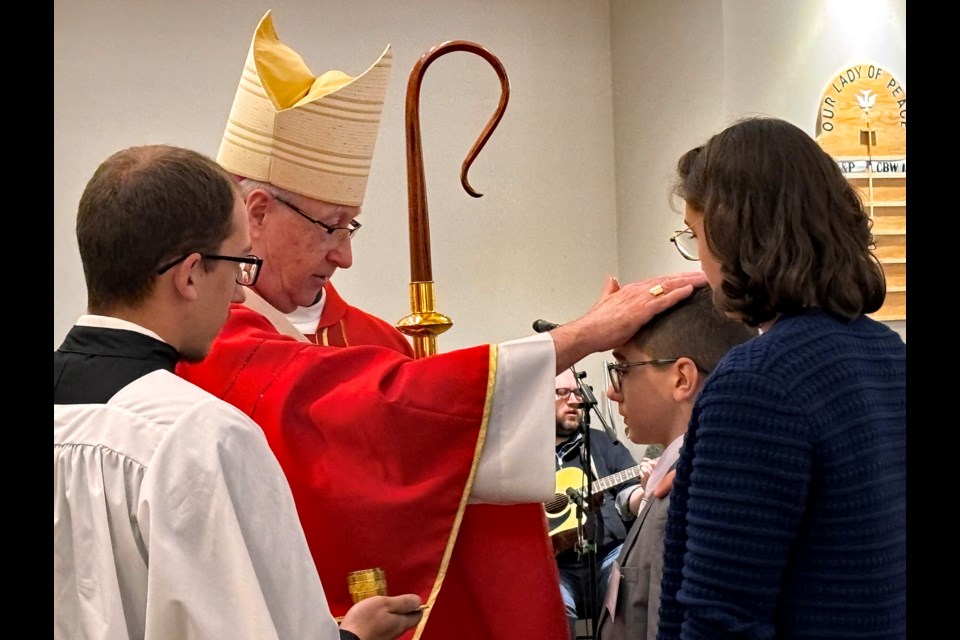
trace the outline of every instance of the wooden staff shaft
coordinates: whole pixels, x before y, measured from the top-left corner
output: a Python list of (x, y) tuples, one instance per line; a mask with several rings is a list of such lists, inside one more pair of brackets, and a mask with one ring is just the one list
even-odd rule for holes
[(452, 327), (452, 320), (434, 310), (434, 299), (429, 222), (419, 117), (419, 98), (424, 72), (435, 59), (454, 51), (465, 51), (481, 56), (493, 66), (501, 82), (501, 94), (497, 109), (469, 151), (461, 166), (461, 183), (466, 192), (475, 198), (483, 195), (474, 190), (467, 179), (468, 170), (502, 118), (509, 98), (509, 83), (504, 67), (498, 58), (480, 45), (469, 41), (457, 40), (443, 43), (428, 50), (415, 65), (408, 81), (405, 113), (407, 150), (410, 263), (411, 267), (410, 297), (412, 313), (397, 324), (398, 330), (413, 338), (415, 358), (436, 354), (436, 336)]

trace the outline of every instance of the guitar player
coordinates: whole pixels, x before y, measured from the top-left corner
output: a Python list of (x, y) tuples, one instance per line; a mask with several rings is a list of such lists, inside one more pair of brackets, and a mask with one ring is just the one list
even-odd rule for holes
[[(603, 602), (610, 569), (619, 553), (629, 525), (639, 511), (644, 493), (641, 483), (650, 472), (649, 461), (643, 472), (628, 449), (620, 443), (612, 441), (603, 431), (591, 430), (589, 439), (591, 463), (584, 461), (584, 417), (583, 396), (573, 369), (567, 369), (556, 377), (556, 457), (559, 496), (566, 495), (571, 488), (576, 492), (571, 503), (581, 500), (585, 510), (578, 511), (573, 503), (567, 511), (572, 515), (566, 524), (551, 528), (563, 599), (570, 628), (571, 639), (575, 638), (575, 626), (578, 618), (596, 620), (599, 604)], [(592, 479), (604, 478), (628, 470), (637, 469), (636, 473), (626, 472), (628, 479), (593, 496), (583, 480), (585, 464), (591, 464)], [(590, 556), (579, 543), (584, 536), (596, 546), (596, 581), (590, 585)], [(577, 527), (577, 514), (585, 516), (584, 526)]]

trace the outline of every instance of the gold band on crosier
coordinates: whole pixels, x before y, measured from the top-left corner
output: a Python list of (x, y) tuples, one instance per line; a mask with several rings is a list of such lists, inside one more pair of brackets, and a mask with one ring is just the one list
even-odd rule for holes
[(664, 288), (661, 284), (657, 284), (649, 289), (649, 293), (656, 297), (662, 295), (666, 292)]

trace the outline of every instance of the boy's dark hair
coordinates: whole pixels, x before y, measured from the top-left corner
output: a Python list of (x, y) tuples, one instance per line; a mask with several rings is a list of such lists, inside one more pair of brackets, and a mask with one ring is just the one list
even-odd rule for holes
[(695, 290), (689, 297), (660, 313), (638, 331), (631, 339), (632, 345), (652, 358), (662, 358), (689, 357), (704, 371), (712, 371), (731, 348), (758, 335), (758, 331), (741, 321), (728, 318), (717, 310), (712, 300), (710, 287), (702, 287)]

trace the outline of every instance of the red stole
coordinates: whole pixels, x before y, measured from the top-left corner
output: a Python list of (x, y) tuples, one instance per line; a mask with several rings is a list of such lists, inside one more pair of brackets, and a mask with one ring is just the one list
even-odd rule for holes
[(393, 326), (381, 319), (346, 303), (336, 290), (331, 282), (327, 281), (324, 286), (325, 299), (316, 333), (307, 335), (311, 342), (331, 346), (379, 345), (391, 348), (412, 358), (413, 350), (409, 340)]

